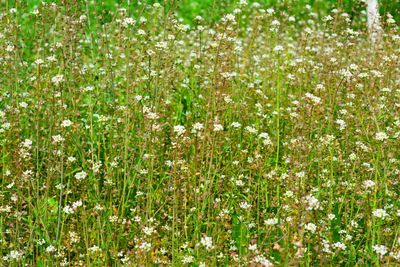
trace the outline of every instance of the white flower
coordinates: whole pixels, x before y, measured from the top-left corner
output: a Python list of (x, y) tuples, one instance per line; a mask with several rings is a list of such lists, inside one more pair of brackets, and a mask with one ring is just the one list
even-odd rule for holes
[(357, 155), (355, 153), (351, 153), (349, 156), (349, 159), (354, 161), (355, 160), (357, 159)]
[(66, 127), (68, 127), (72, 125), (72, 122), (71, 121), (67, 119), (68, 120), (63, 120), (63, 123), (62, 121), (61, 126), (65, 128)]
[(56, 249), (53, 245), (49, 245), (46, 249), (47, 254), (48, 253), (51, 253), (55, 251)]
[(130, 25), (134, 25), (136, 22), (134, 19), (129, 17), (130, 18), (125, 18), (122, 23), (123, 26), (126, 27)]
[(276, 225), (278, 223), (278, 219), (276, 218), (269, 218), (271, 219), (267, 219), (265, 222), (265, 224), (270, 226), (272, 225)]
[(207, 236), (203, 236), (200, 242), (202, 246), (203, 245), (206, 249), (207, 250), (209, 250), (213, 248), (212, 241), (212, 237)]
[(80, 200), (75, 202), (72, 204), (73, 209), (77, 209), (77, 208), (82, 206), (82, 201)]
[(89, 248), (88, 247), (89, 252), (93, 253), (101, 251), (101, 247), (100, 249), (99, 247), (95, 245), (93, 246)]
[(54, 135), (56, 136), (52, 136), (53, 142), (53, 143), (57, 143), (62, 142), (65, 140), (61, 135)]
[(144, 234), (148, 236), (152, 235), (155, 231), (153, 227), (144, 227), (143, 230)]
[(307, 211), (308, 210), (316, 210), (320, 208), (320, 204), (318, 199), (311, 195), (307, 195), (309, 196), (305, 196), (307, 197), (305, 198), (308, 203)]
[(278, 46), (275, 46), (274, 51), (276, 52), (280, 52), (284, 50), (284, 47), (280, 45), (276, 45)]
[(26, 139), (22, 142), (22, 146), (26, 148), (30, 149), (32, 145), (32, 140), (28, 139)]
[(336, 218), (335, 214), (328, 214), (328, 216), (327, 216), (329, 220), (332, 220)]
[(383, 141), (389, 138), (389, 136), (384, 132), (377, 132), (375, 135), (375, 139), (381, 141)]
[(272, 267), (273, 265), (272, 263), (263, 256), (262, 255), (258, 255), (254, 257), (254, 261), (255, 263), (259, 263), (262, 265), (260, 266), (268, 267)]
[(249, 126), (246, 126), (245, 129), (247, 132), (255, 134), (257, 133), (257, 129), (253, 127)]
[(345, 250), (347, 247), (346, 245), (340, 242), (335, 242), (337, 243), (332, 244), (333, 247), (341, 250)]
[(140, 29), (138, 31), (139, 36), (140, 35), (145, 36), (146, 34), (146, 32), (144, 30)]
[(15, 250), (14, 250), (10, 251), (10, 252), (7, 257), (8, 259), (15, 260), (15, 261), (20, 259), (23, 255), (23, 252)]
[(64, 81), (64, 76), (61, 74), (57, 74), (59, 75), (54, 76), (52, 79), (53, 84), (57, 86), (62, 82)]
[(185, 127), (182, 125), (178, 125), (174, 126), (174, 132), (175, 132), (177, 136), (179, 136), (185, 133), (186, 131)]
[(371, 180), (365, 180), (363, 183), (364, 187), (366, 188), (370, 188), (375, 186), (375, 182)]
[(82, 172), (79, 172), (75, 174), (75, 178), (78, 180), (82, 180), (86, 178), (87, 177), (87, 173), (84, 171), (80, 171)]
[(235, 15), (231, 14), (227, 14), (227, 16), (226, 14), (224, 18), (228, 21), (235, 21)]
[(67, 158), (67, 161), (72, 163), (72, 162), (76, 161), (76, 158), (72, 156), (71, 156)]
[(89, 91), (93, 91), (94, 90), (94, 86), (88, 86), (84, 88), (81, 90), (88, 92)]
[(194, 124), (192, 128), (192, 133), (195, 133), (204, 129), (204, 125), (201, 123), (198, 122)]
[(239, 203), (240, 208), (245, 210), (250, 208), (251, 207), (251, 203), (250, 205), (247, 201), (243, 201)]
[(234, 122), (230, 125), (234, 128), (238, 128), (241, 127), (241, 124), (238, 122)]
[(305, 225), (305, 230), (306, 230), (312, 233), (316, 233), (315, 232), (317, 228), (316, 225), (312, 223), (309, 223)]
[(69, 214), (73, 214), (74, 213), (74, 209), (68, 205), (63, 208), (64, 213)]
[(309, 99), (315, 104), (320, 104), (321, 102), (321, 98), (314, 95), (310, 93), (306, 93), (305, 96), (305, 97)]
[(374, 251), (381, 256), (384, 256), (388, 251), (386, 246), (382, 245), (374, 245), (373, 248)]
[(259, 138), (265, 139), (269, 139), (270, 138), (268, 134), (269, 133), (263, 132), (259, 134)]
[(19, 106), (23, 108), (27, 108), (28, 106), (29, 105), (25, 102), (21, 102), (20, 101)]
[(213, 131), (216, 132), (223, 131), (224, 128), (223, 127), (221, 124), (214, 124), (214, 126)]
[(257, 244), (250, 244), (248, 247), (249, 250), (251, 251), (255, 251), (257, 248)]
[(344, 130), (347, 125), (345, 121), (341, 119), (338, 119), (334, 122), (339, 125), (339, 129), (342, 130)]
[(372, 213), (374, 217), (379, 218), (384, 220), (386, 216), (387, 217), (388, 216), (387, 212), (383, 209), (377, 209), (372, 212)]
[(193, 262), (194, 261), (194, 257), (190, 255), (185, 255), (184, 257), (183, 255), (182, 262), (184, 264), (188, 264)]

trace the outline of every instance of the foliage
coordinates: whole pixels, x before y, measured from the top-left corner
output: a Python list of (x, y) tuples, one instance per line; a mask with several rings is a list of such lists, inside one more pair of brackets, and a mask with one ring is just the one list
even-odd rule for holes
[[(400, 264), (400, 186), (400, 119), (400, 31), (395, 19), (385, 16), (385, 32), (380, 43), (371, 47), (362, 18), (334, 9), (327, 1), (313, 1), (314, 8), (277, 1), (265, 4), (220, 2), (210, 9), (208, 1), (181, 1), (180, 6), (134, 3), (125, 10), (116, 7), (110, 2), (65, 1), (57, 4), (41, 3), (36, 7), (29, 1), (14, 3), (5, 1), (0, 17), (0, 230), (0, 266), (373, 266), (395, 266)], [(212, 12), (213, 23), (197, 14), (207, 15)]]

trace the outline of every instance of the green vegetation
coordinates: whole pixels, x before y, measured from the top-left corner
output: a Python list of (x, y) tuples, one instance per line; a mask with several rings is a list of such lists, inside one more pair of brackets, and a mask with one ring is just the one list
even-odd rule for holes
[[(381, 1), (384, 31), (377, 43), (371, 43), (365, 28), (364, 5), (340, 0), (336, 10), (333, 1), (267, 1), (261, 2), (195, 1), (183, 0), (166, 4), (125, 2), (117, 7), (113, 1), (66, 1), (53, 3), (29, 1), (1, 1), (0, 35), (0, 266), (400, 266), (400, 32), (398, 24), (398, 4)], [(391, 15), (383, 12), (390, 8)]]

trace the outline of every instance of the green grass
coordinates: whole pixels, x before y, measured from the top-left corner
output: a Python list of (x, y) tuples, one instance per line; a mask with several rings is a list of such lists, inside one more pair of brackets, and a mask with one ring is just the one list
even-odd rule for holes
[[(365, 19), (357, 10), (364, 7), (344, 1), (339, 3), (339, 13), (332, 13), (333, 3), (328, 1), (311, 1), (310, 11), (303, 5), (307, 2), (274, 1), (264, 2), (258, 7), (225, 1), (183, 1), (165, 6), (138, 5), (134, 1), (123, 13), (110, 1), (91, 3), (69, 1), (57, 6), (39, 5), (37, 14), (32, 14), (35, 2), (19, 2), (16, 14), (9, 10), (16, 3), (3, 0), (0, 21), (0, 214), (0, 266), (358, 266), (395, 266), (400, 264), (399, 222), (400, 124), (399, 116), (400, 90), (400, 42), (398, 22), (386, 25), (380, 43), (370, 44), (365, 27)], [(395, 17), (396, 4), (382, 1), (382, 8), (390, 8)], [(200, 14), (205, 20), (195, 19)]]

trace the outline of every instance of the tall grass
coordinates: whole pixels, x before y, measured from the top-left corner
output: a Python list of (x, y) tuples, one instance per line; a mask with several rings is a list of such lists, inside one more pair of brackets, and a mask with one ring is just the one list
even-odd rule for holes
[(385, 17), (385, 33), (381, 43), (372, 47), (363, 28), (355, 28), (362, 23), (339, 9), (320, 17), (310, 6), (300, 10), (300, 16), (243, 0), (213, 24), (198, 16), (188, 25), (173, 12), (160, 5), (141, 5), (135, 14), (122, 8), (100, 12), (92, 6), (68, 1), (62, 4), (41, 4), (28, 13), (25, 7), (3, 9), (0, 18), (0, 122), (1, 165), (0, 226), (0, 266), (187, 266), (395, 266), (400, 264), (399, 216), (400, 100), (400, 39), (398, 23), (389, 16)]

